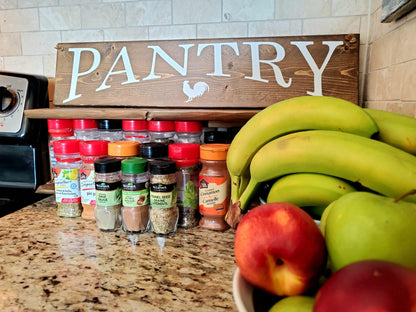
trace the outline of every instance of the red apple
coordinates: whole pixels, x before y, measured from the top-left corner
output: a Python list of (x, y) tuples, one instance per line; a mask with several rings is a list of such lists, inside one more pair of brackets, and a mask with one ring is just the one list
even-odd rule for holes
[(358, 312), (362, 311), (369, 312), (416, 312), (416, 271), (392, 262), (381, 260), (363, 260), (348, 265), (335, 272), (323, 285), (316, 295), (313, 312)]
[(261, 205), (246, 213), (236, 229), (234, 249), (236, 262), (243, 277), (253, 285), (279, 296), (300, 295), (316, 285), (326, 266), (327, 255), (324, 238), (314, 220), (302, 209), (292, 204), (275, 202)]

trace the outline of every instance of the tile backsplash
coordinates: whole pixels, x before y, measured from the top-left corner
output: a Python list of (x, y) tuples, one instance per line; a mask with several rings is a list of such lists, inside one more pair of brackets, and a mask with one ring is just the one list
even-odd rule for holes
[(391, 110), (397, 110), (414, 116), (416, 104), (416, 53), (414, 35), (416, 31), (416, 13), (413, 12), (398, 21), (386, 24), (380, 23), (382, 0), (214, 0), (20, 0), (0, 0), (0, 70), (5, 70), (45, 75), (51, 77), (55, 77), (56, 55), (55, 44), (62, 42), (74, 42), (182, 39), (316, 35), (347, 33), (359, 33), (361, 38), (360, 47), (360, 101), (363, 105)]

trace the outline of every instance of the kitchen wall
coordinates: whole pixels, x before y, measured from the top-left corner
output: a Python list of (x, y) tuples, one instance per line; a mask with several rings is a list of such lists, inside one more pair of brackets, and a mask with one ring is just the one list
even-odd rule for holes
[[(54, 78), (56, 61), (56, 44), (60, 42), (78, 42), (126, 40), (147, 40), (244, 37), (305, 35), (351, 33), (359, 33), (361, 38), (360, 55), (360, 102), (389, 109), (395, 105), (410, 114), (415, 114), (416, 89), (405, 85), (416, 79), (412, 74), (416, 66), (416, 49), (411, 50), (412, 39), (416, 29), (415, 13), (397, 22), (386, 24), (380, 24), (381, 0), (181, 0), (0, 0), (0, 69), (41, 74)], [(408, 45), (409, 51), (399, 53), (402, 41)]]

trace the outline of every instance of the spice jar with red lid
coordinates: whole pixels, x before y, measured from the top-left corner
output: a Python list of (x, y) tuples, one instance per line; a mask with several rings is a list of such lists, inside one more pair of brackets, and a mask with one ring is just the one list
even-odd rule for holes
[(173, 160), (176, 164), (177, 204), (179, 211), (179, 215), (178, 226), (184, 228), (191, 228), (198, 225), (200, 217), (198, 207), (198, 202), (199, 194), (198, 187), (199, 181), (200, 161), (199, 157), (200, 151), (200, 145), (196, 143), (175, 143), (169, 145), (169, 158)]
[(148, 123), (148, 127), (151, 141), (154, 142), (165, 143), (169, 144), (174, 142), (175, 130), (175, 123), (174, 121), (170, 121), (150, 120)]
[(98, 140), (100, 136), (100, 135), (98, 131), (97, 121), (93, 119), (74, 119), (73, 121), (74, 133), (76, 139), (83, 140)]
[(71, 119), (48, 119), (47, 122), (48, 126), (49, 140), (49, 148), (50, 164), (51, 168), (55, 168), (56, 160), (54, 153), (53, 144), (54, 141), (66, 139), (75, 139), (74, 135), (73, 120)]
[(57, 207), (57, 214), (61, 217), (77, 217), (81, 216), (82, 210), (80, 184), (80, 177), (81, 157), (79, 151), (79, 140), (65, 139), (67, 140), (58, 140), (53, 142), (53, 147), (55, 152), (56, 162), (55, 166), (53, 169), (54, 176), (55, 196)]
[(175, 121), (176, 142), (179, 143), (192, 143), (201, 144), (202, 127), (202, 123), (198, 121)]
[(199, 210), (201, 215), (201, 219), (198, 225), (202, 228), (221, 231), (225, 230), (229, 227), (225, 220), (225, 216), (228, 209), (230, 197), (230, 190), (231, 186), (230, 177), (226, 164), (226, 158), (229, 147), (229, 144), (205, 144), (200, 146), (200, 156), (202, 167), (199, 176)]
[(123, 120), (122, 122), (122, 126), (124, 138), (126, 140), (136, 141), (142, 144), (145, 143), (150, 142), (150, 137), (148, 129), (148, 122), (145, 120)]
[(81, 197), (81, 201), (83, 209), (81, 217), (87, 220), (95, 220), (94, 209), (96, 204), (95, 195), (95, 180), (94, 161), (100, 158), (107, 156), (108, 152), (108, 141), (100, 140), (93, 140), (89, 141), (80, 141), (80, 152), (82, 163), (80, 169), (80, 179)]

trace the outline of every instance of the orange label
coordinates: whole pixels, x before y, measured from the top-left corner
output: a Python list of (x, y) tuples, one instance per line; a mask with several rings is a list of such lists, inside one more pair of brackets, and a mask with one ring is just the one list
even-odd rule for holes
[(226, 177), (209, 177), (201, 176), (199, 179), (199, 210), (201, 214), (214, 215), (225, 215), (227, 211), (229, 198), (228, 189), (228, 181)]

